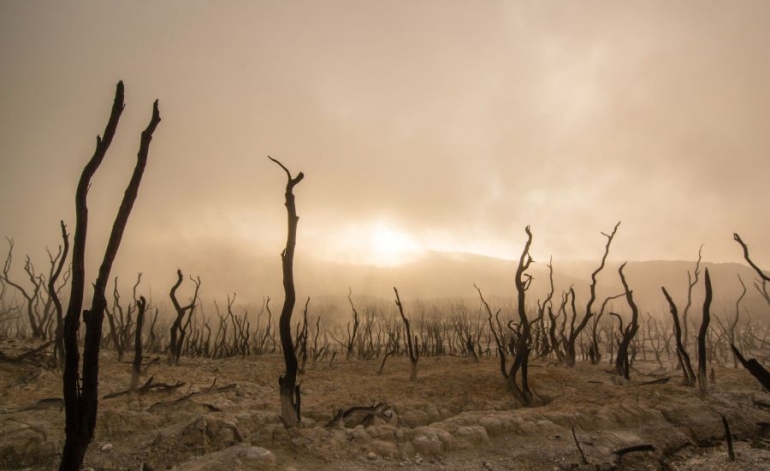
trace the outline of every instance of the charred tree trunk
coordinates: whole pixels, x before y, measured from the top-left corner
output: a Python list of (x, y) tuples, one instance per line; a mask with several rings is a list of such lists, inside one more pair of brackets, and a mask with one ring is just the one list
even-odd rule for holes
[(0, 278), (5, 284), (14, 288), (21, 294), (25, 301), (27, 316), (31, 331), (32, 337), (44, 339), (44, 331), (42, 327), (42, 322), (38, 319), (37, 308), (37, 301), (42, 285), (42, 277), (36, 276), (29, 256), (26, 257), (26, 261), (24, 269), (33, 287), (31, 292), (27, 292), (25, 288), (10, 279), (9, 273), (12, 263), (12, 256), (14, 245), (13, 239), (6, 238), (9, 245), (9, 250)]
[[(195, 289), (193, 297), (190, 303), (185, 306), (181, 306), (176, 296), (176, 292), (183, 281), (183, 276), (182, 271), (178, 268), (177, 275), (177, 280), (171, 289), (169, 295), (177, 315), (170, 329), (169, 359), (169, 363), (173, 365), (178, 365), (182, 352), (186, 331), (186, 327), (190, 322), (196, 306), (201, 281), (199, 277), (194, 278), (190, 277), (191, 281), (195, 284)], [(187, 315), (187, 322), (183, 321)]]
[(402, 304), (396, 287), (393, 287), (396, 297), (396, 304), (399, 310), (405, 329), (405, 334), (408, 354), (409, 354), (411, 368), (410, 375), (410, 381), (415, 381), (417, 378), (418, 369), (417, 369), (419, 358), (419, 352), (415, 346), (416, 340), (416, 335), (413, 340), (411, 326), (407, 317), (405, 316)]
[(145, 298), (142, 296), (136, 301), (137, 310), (136, 326), (134, 348), (134, 356), (132, 368), (131, 391), (135, 390), (138, 384), (138, 380), (141, 372), (141, 368), (143, 349), (142, 336), (142, 332), (147, 303)]
[[(517, 313), (519, 317), (518, 337), (516, 341), (516, 349), (512, 365), (507, 377), (509, 388), (523, 405), (528, 406), (532, 405), (533, 398), (528, 382), (528, 363), (530, 351), (531, 333), (531, 326), (526, 314), (525, 301), (525, 295), (530, 285), (532, 277), (525, 273), (533, 261), (529, 251), (532, 241), (532, 234), (528, 225), (525, 229), (528, 238), (521, 255), (515, 276), (515, 285), (517, 293)], [(517, 374), (521, 372), (521, 382), (517, 385)]]
[(63, 312), (63, 308), (55, 286), (57, 280), (61, 274), (66, 259), (69, 251), (69, 236), (66, 231), (66, 227), (63, 221), (60, 221), (61, 230), (63, 242), (63, 249), (56, 268), (49, 278), (48, 287), (49, 296), (55, 306), (56, 318), (55, 343), (54, 356), (59, 367), (64, 367), (64, 350), (63, 327), (64, 323)]
[(73, 249), (73, 271), (70, 298), (64, 323), (65, 367), (63, 375), (63, 390), (66, 416), (65, 433), (66, 437), (59, 470), (64, 471), (80, 470), (85, 453), (94, 433), (98, 404), (98, 366), (100, 342), (102, 335), (102, 323), (106, 306), (105, 289), (131, 211), (136, 198), (146, 164), (151, 140), (154, 132), (160, 121), (158, 102), (154, 103), (151, 121), (141, 136), (141, 142), (136, 165), (117, 214), (95, 285), (91, 309), (83, 312), (86, 331), (83, 355), (83, 365), (82, 382), (78, 377), (80, 358), (78, 347), (78, 334), (85, 282), (85, 251), (88, 217), (87, 194), (91, 179), (100, 165), (113, 138), (124, 106), (124, 92), (123, 83), (119, 81), (111, 113), (103, 138), (97, 137), (96, 151), (83, 170), (76, 191), (76, 224)]
[(287, 239), (286, 246), (281, 255), (282, 261), (283, 283), (285, 297), (279, 321), (279, 331), (286, 369), (285, 375), (279, 378), (281, 405), (281, 417), (285, 426), (290, 428), (298, 425), (301, 419), (300, 410), (300, 387), (295, 383), (298, 370), (298, 360), (295, 353), (292, 336), (291, 319), (296, 299), (293, 272), (293, 266), (298, 220), (293, 189), (304, 178), (304, 174), (300, 171), (296, 177), (292, 177), (288, 169), (276, 159), (267, 157), (278, 165), (286, 172), (287, 182), (285, 193), (285, 205), (287, 209), (288, 223)]
[(688, 353), (682, 337), (682, 331), (680, 325), (678, 313), (676, 306), (666, 289), (663, 286), (661, 289), (669, 304), (674, 323), (674, 329), (678, 359), (683, 371), (684, 380), (683, 381), (686, 386), (695, 386), (696, 379)]
[(744, 258), (749, 265), (753, 268), (758, 275), (761, 280), (765, 282), (770, 282), (770, 277), (759, 267), (751, 260), (748, 247), (737, 233), (734, 233), (734, 240), (740, 244), (743, 250)]
[(770, 392), (770, 373), (755, 359), (746, 359), (735, 346), (731, 344), (731, 348), (734, 354), (743, 366), (746, 369), (759, 381), (767, 392)]
[(353, 318), (352, 333), (350, 323), (347, 327), (348, 331), (348, 340), (346, 348), (346, 361), (350, 361), (353, 355), (354, 350), (354, 346), (360, 323), (359, 316), (352, 300), (352, 288), (349, 287), (349, 291), (348, 300), (353, 314)]
[(689, 327), (688, 316), (689, 310), (692, 304), (692, 293), (699, 280), (700, 273), (701, 273), (700, 269), (702, 258), (702, 251), (703, 245), (701, 245), (699, 249), (697, 262), (693, 274), (688, 271), (688, 282), (687, 301), (682, 314), (682, 330), (683, 344), (687, 347), (689, 340), (689, 334), (688, 336)]
[(633, 292), (630, 290), (623, 272), (626, 262), (619, 267), (619, 273), (622, 284), (624, 288), (626, 299), (632, 312), (632, 317), (630, 322), (624, 331), (621, 328), (622, 338), (620, 342), (615, 364), (617, 374), (630, 381), (630, 367), (628, 355), (629, 345), (639, 329), (638, 318), (638, 308), (633, 298)]
[[(567, 366), (574, 366), (576, 361), (576, 351), (575, 344), (578, 337), (582, 331), (587, 325), (590, 318), (594, 315), (593, 310), (593, 305), (596, 300), (596, 295), (597, 275), (601, 272), (605, 265), (612, 241), (621, 222), (618, 222), (610, 234), (602, 233), (608, 240), (605, 246), (605, 250), (599, 266), (591, 275), (592, 281), (590, 287), (590, 297), (586, 307), (584, 315), (581, 321), (576, 328), (572, 327), (568, 336), (565, 349), (566, 353), (565, 359)], [(574, 293), (573, 295), (573, 303), (574, 301)]]
[(706, 337), (710, 320), (710, 307), (712, 300), (712, 287), (708, 268), (704, 270), (705, 291), (705, 296), (703, 310), (703, 319), (700, 328), (697, 341), (698, 345), (698, 379), (699, 389), (701, 393), (706, 393), (708, 387)]

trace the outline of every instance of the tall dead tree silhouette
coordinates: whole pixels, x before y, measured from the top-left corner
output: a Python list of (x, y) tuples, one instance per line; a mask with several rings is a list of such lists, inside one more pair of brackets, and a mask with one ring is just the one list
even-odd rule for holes
[(121, 240), (137, 195), (146, 164), (153, 133), (161, 120), (157, 100), (154, 104), (150, 123), (142, 133), (136, 164), (115, 219), (95, 284), (91, 308), (82, 312), (86, 326), (81, 377), (79, 377), (80, 355), (78, 344), (78, 334), (85, 287), (85, 255), (88, 218), (87, 195), (91, 179), (102, 162), (115, 134), (120, 116), (124, 108), (124, 87), (122, 81), (117, 84), (115, 96), (110, 116), (102, 137), (97, 137), (96, 150), (82, 172), (75, 194), (76, 224), (73, 242), (71, 292), (64, 323), (65, 362), (63, 376), (63, 391), (65, 407), (65, 442), (59, 471), (75, 471), (81, 468), (84, 456), (94, 433), (98, 404), (98, 381), (99, 353), (103, 319), (106, 306), (105, 290)]
[[(173, 365), (178, 364), (180, 359), (188, 326), (189, 326), (195, 309), (198, 297), (201, 281), (199, 276), (194, 279), (191, 275), (190, 279), (195, 285), (194, 295), (189, 304), (185, 306), (181, 306), (176, 296), (176, 292), (183, 282), (183, 274), (180, 268), (177, 271), (177, 281), (172, 287), (169, 294), (171, 300), (177, 316), (172, 324), (170, 328), (169, 362)], [(187, 322), (183, 321), (187, 315)]]
[(615, 365), (617, 374), (626, 380), (630, 380), (630, 367), (628, 351), (631, 341), (636, 334), (639, 328), (638, 320), (639, 314), (638, 308), (633, 298), (633, 293), (630, 289), (623, 272), (627, 263), (623, 263), (620, 267), (618, 272), (623, 286), (626, 299), (632, 312), (632, 317), (627, 327), (623, 329), (621, 321), (621, 329), (622, 338), (618, 347), (618, 352)]
[[(746, 360), (732, 343), (731, 346), (732, 350), (742, 364), (763, 386), (766, 390), (770, 392), (770, 374), (757, 360), (753, 359)], [(744, 258), (747, 262), (757, 273), (762, 283), (761, 287), (757, 284), (754, 285), (760, 293), (765, 297), (766, 301), (770, 304), (770, 298), (767, 293), (766, 284), (770, 281), (770, 277), (758, 266), (751, 259), (749, 253), (749, 249), (747, 245), (736, 232), (733, 235), (735, 241), (742, 247)], [(736, 305), (736, 316), (737, 314), (737, 303)]]
[(680, 324), (677, 307), (665, 287), (661, 287), (663, 293), (670, 307), (670, 311), (673, 318), (674, 331), (678, 361), (683, 371), (683, 383), (687, 386), (694, 386), (696, 381), (696, 377), (694, 373), (689, 355), (682, 337), (682, 330)]
[[(532, 241), (530, 226), (526, 226), (525, 231), (528, 236), (518, 264), (514, 280), (517, 293), (517, 312), (519, 319), (514, 357), (507, 379), (509, 388), (522, 404), (528, 406), (533, 403), (533, 396), (528, 384), (528, 365), (531, 343), (531, 325), (526, 313), (525, 296), (533, 277), (525, 273), (533, 261), (530, 253), (529, 253)], [(520, 372), (520, 385), (516, 379)]]
[(396, 304), (399, 310), (400, 315), (404, 324), (405, 336), (405, 342), (406, 344), (411, 366), (410, 381), (414, 381), (417, 379), (418, 369), (418, 363), (420, 355), (416, 345), (417, 337), (412, 335), (411, 325), (409, 320), (404, 313), (403, 306), (396, 287), (393, 287), (396, 297)]
[(689, 329), (688, 314), (692, 304), (692, 293), (699, 280), (702, 257), (703, 244), (699, 247), (698, 258), (693, 273), (687, 272), (688, 280), (687, 302), (682, 313), (682, 336), (685, 347), (688, 345), (689, 335)]
[(301, 419), (301, 410), (300, 387), (295, 383), (298, 370), (298, 360), (296, 356), (292, 334), (291, 318), (296, 299), (296, 294), (294, 285), (293, 266), (298, 220), (296, 209), (295, 198), (293, 191), (294, 187), (302, 181), (304, 175), (301, 171), (293, 178), (290, 172), (281, 162), (269, 156), (267, 157), (281, 167), (287, 175), (287, 182), (285, 192), (285, 205), (287, 209), (288, 225), (286, 248), (281, 253), (282, 262), (283, 282), (285, 297), (279, 321), (279, 331), (286, 369), (285, 375), (279, 378), (281, 406), (281, 417), (285, 426), (290, 428), (298, 425)]
[(62, 272), (69, 250), (69, 235), (66, 231), (66, 227), (63, 221), (60, 221), (60, 226), (63, 243), (63, 248), (61, 251), (56, 268), (52, 271), (48, 281), (48, 287), (49, 297), (54, 304), (56, 315), (55, 346), (54, 355), (57, 366), (63, 369), (64, 363), (64, 352), (63, 333), (64, 313), (63, 308), (56, 286), (56, 282)]
[(707, 393), (708, 381), (706, 372), (707, 366), (707, 360), (706, 337), (710, 320), (710, 308), (713, 296), (711, 281), (708, 269), (705, 269), (704, 275), (705, 289), (705, 295), (703, 309), (703, 316), (697, 340), (698, 352), (698, 373), (697, 373), (699, 389), (701, 393)]
[(743, 250), (744, 258), (747, 262), (757, 273), (761, 280), (765, 281), (770, 282), (770, 277), (759, 267), (754, 263), (750, 257), (749, 252), (748, 246), (742, 239), (739, 234), (735, 233), (733, 234), (734, 240), (740, 244)]
[[(576, 351), (575, 344), (577, 339), (582, 331), (587, 325), (589, 320), (594, 314), (593, 309), (593, 305), (596, 300), (596, 293), (597, 277), (604, 267), (608, 256), (611, 244), (620, 224), (620, 220), (610, 234), (602, 233), (607, 239), (605, 250), (598, 268), (592, 273), (591, 277), (592, 281), (590, 285), (590, 296), (586, 306), (584, 316), (576, 328), (574, 325), (575, 319), (573, 318), (566, 344), (566, 352), (565, 361), (568, 366), (574, 366), (576, 361)], [(574, 291), (571, 298), (574, 304)]]
[(14, 288), (20, 293), (25, 300), (28, 321), (34, 338), (45, 338), (42, 319), (39, 319), (37, 310), (39, 294), (44, 287), (44, 280), (42, 276), (36, 274), (29, 256), (27, 256), (25, 261), (24, 270), (32, 286), (29, 292), (20, 284), (10, 279), (9, 272), (12, 264), (14, 243), (13, 239), (6, 238), (9, 245), (8, 255), (1, 273), (0, 278), (5, 284)]

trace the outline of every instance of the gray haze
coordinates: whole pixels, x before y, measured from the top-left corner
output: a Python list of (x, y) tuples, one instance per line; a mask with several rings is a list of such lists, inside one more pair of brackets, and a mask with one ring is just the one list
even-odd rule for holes
[[(106, 123), (117, 80), (126, 82), (126, 106), (115, 142), (91, 189), (90, 261), (100, 257), (155, 98), (159, 98), (162, 119), (151, 148), (149, 166), (114, 270), (127, 280), (141, 270), (155, 291), (167, 291), (178, 269), (202, 276), (205, 285), (257, 300), (280, 284), (279, 257), (285, 235), (284, 174), (265, 157), (271, 155), (307, 177), (296, 189), (300, 219), (298, 259), (342, 263), (392, 265), (419, 258), (425, 251), (468, 252), (512, 260), (521, 251), (525, 225), (532, 225), (536, 260), (590, 260), (600, 257), (606, 232), (622, 219), (612, 260), (694, 260), (702, 242), (705, 261), (741, 262), (741, 253), (731, 234), (737, 230), (752, 246), (757, 262), (770, 267), (767, 182), (770, 167), (770, 3), (764, 1), (596, 2), (355, 1), (337, 2), (215, 2), (166, 0), (162, 2), (0, 1), (0, 235), (15, 239), (17, 265), (28, 252), (41, 268), (47, 260), (44, 248), (58, 245), (58, 221), (63, 218), (74, 231), (74, 189), (80, 173)], [(257, 272), (274, 274), (270, 287), (256, 286)]]

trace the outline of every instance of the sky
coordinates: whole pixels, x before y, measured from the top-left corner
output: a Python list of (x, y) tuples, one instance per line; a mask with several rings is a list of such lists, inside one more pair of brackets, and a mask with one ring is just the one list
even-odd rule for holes
[(528, 224), (534, 233), (533, 254), (537, 261), (598, 259), (605, 243), (601, 235), (622, 220), (610, 258), (617, 260), (694, 260), (702, 243), (705, 261), (740, 262), (742, 255), (731, 234), (739, 231), (759, 263), (770, 267), (767, 179), (770, 168), (770, 5), (764, 1), (493, 2), (461, 1), (67, 1), (12, 0), (0, 2), (0, 235), (15, 240), (15, 264), (28, 253), (40, 268), (47, 266), (46, 247), (56, 250), (61, 219), (74, 231), (74, 190), (80, 174), (106, 124), (118, 79), (126, 84), (126, 105), (114, 143), (90, 188), (89, 263), (96, 267), (135, 160), (140, 134), (150, 119), (153, 100), (159, 99), (162, 120), (152, 142), (147, 170), (116, 262), (115, 273), (130, 278), (140, 271), (171, 286), (177, 267), (244, 292), (250, 266), (267, 263), (277, 276), (287, 228), (283, 194), (287, 175), (267, 158), (268, 154), (306, 177), (295, 189), (299, 216), (297, 259), (392, 266), (418, 258), (427, 251), (467, 252), (510, 259), (519, 257)]

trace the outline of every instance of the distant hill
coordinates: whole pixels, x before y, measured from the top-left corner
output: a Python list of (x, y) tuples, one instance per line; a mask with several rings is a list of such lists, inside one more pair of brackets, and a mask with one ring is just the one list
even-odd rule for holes
[[(397, 286), (401, 294), (410, 298), (477, 298), (474, 283), (490, 298), (515, 298), (514, 276), (517, 264), (513, 261), (471, 254), (433, 252), (417, 261), (396, 267), (360, 266), (320, 262), (298, 263), (298, 273), (308, 272), (298, 276), (307, 283), (307, 290), (320, 294), (347, 294), (347, 286), (351, 287), (355, 294), (392, 298), (392, 287)], [(695, 262), (677, 261), (629, 261), (624, 271), (641, 312), (668, 312), (668, 307), (660, 287), (665, 286), (681, 310), (686, 302), (688, 281), (687, 274), (695, 269)], [(748, 288), (742, 306), (754, 315), (770, 317), (770, 308), (753, 286), (756, 276), (750, 267), (737, 263), (702, 263), (700, 279), (693, 291), (693, 305), (691, 312), (701, 313), (704, 291), (704, 272), (707, 267), (711, 276), (714, 294), (713, 309), (716, 313), (728, 312), (732, 315), (735, 303), (742, 289), (738, 278), (739, 274)], [(578, 309), (584, 308), (588, 298), (591, 273), (598, 267), (598, 261), (553, 261), (556, 303), (561, 299), (561, 293), (572, 285), (576, 291)], [(624, 292), (617, 272), (621, 262), (609, 261), (599, 276), (597, 294), (600, 302), (604, 297)], [(528, 297), (531, 302), (545, 298), (549, 288), (548, 271), (546, 263), (534, 263), (529, 271), (534, 279)], [(617, 304), (625, 309), (625, 300)]]
[[(392, 300), (395, 285), (404, 299), (463, 298), (477, 300), (474, 282), (487, 298), (512, 302), (515, 298), (514, 278), (516, 261), (465, 253), (443, 252), (429, 252), (418, 260), (396, 267), (383, 267), (337, 263), (314, 259), (308, 254), (297, 254), (295, 276), (298, 298), (345, 297), (351, 287), (354, 296), (371, 296)], [(182, 267), (186, 275), (200, 275), (203, 280), (202, 297), (222, 299), (228, 293), (237, 292), (239, 302), (256, 303), (264, 296), (271, 296), (276, 301), (282, 300), (281, 267), (279, 255), (245, 254), (239, 250), (212, 249), (166, 255), (187, 261)], [(641, 312), (668, 313), (668, 307), (659, 287), (666, 286), (681, 310), (686, 300), (688, 271), (693, 271), (696, 263), (689, 261), (632, 261), (627, 264), (625, 273)], [(742, 305), (755, 316), (770, 318), (770, 308), (753, 286), (756, 276), (749, 267), (740, 263), (702, 263), (702, 270), (709, 268), (714, 286), (714, 312), (734, 312), (734, 304), (741, 290), (737, 275), (742, 276), (748, 290)], [(562, 292), (573, 285), (576, 292), (578, 309), (584, 309), (587, 300), (590, 275), (598, 266), (598, 261), (554, 261), (555, 302), (559, 302)], [(534, 279), (527, 299), (531, 303), (544, 298), (549, 288), (547, 261), (536, 260), (528, 271)], [(597, 292), (600, 303), (606, 296), (622, 293), (618, 272), (619, 261), (610, 261), (600, 275)], [(160, 300), (166, 299), (168, 290), (175, 280), (175, 270), (144, 269), (145, 279)], [(693, 312), (700, 313), (704, 290), (703, 274), (693, 293)], [(121, 275), (124, 283), (134, 282), (135, 275)], [(136, 260), (138, 266), (143, 267), (153, 264), (151, 260)], [(615, 309), (626, 309), (626, 302), (618, 302)], [(155, 255), (159, 259), (167, 254)]]

